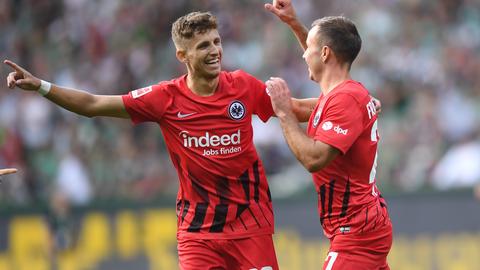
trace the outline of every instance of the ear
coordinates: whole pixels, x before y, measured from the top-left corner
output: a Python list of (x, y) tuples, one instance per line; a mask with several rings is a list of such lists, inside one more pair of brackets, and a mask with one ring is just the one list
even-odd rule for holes
[(326, 63), (329, 58), (330, 58), (332, 53), (331, 49), (327, 46), (323, 46), (322, 49), (321, 55), (321, 59), (323, 63)]
[(179, 61), (183, 63), (187, 63), (188, 61), (188, 59), (186, 57), (186, 51), (182, 49), (177, 49), (176, 52), (176, 56)]

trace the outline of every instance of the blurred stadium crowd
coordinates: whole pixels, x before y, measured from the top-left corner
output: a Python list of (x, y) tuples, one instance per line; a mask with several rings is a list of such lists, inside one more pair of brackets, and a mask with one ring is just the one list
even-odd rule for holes
[[(344, 14), (356, 22), (363, 40), (363, 48), (353, 67), (353, 78), (364, 83), (383, 104), (380, 120), (381, 143), (377, 179), (385, 192), (471, 187), (480, 182), (480, 16), (480, 2), (476, 0), (440, 1), (412, 0), (370, 0), (352, 1), (294, 0), (300, 18), (308, 25), (321, 16)], [(320, 90), (309, 80), (299, 46), (287, 28), (264, 10), (262, 1), (248, 0), (143, 1), (125, 0), (0, 0), (0, 58), (14, 60), (39, 77), (57, 84), (87, 90), (97, 94), (124, 94), (134, 89), (179, 76), (186, 71), (176, 59), (170, 32), (171, 23), (178, 17), (194, 10), (211, 10), (219, 19), (224, 49), (223, 66), (225, 70), (243, 69), (263, 80), (275, 75), (285, 78), (297, 97), (317, 97)], [(155, 124), (143, 124), (134, 128), (129, 121), (106, 118), (91, 119), (80, 117), (55, 106), (39, 95), (9, 89), (2, 83), (0, 91), (0, 167), (17, 167), (21, 172), (1, 184), (1, 202), (25, 204), (48, 199), (58, 194), (75, 204), (85, 204), (94, 199), (128, 198), (146, 200), (177, 192), (177, 179), (163, 142), (161, 132)], [(255, 120), (255, 140), (272, 181), (289, 181), (294, 190), (311, 187), (310, 178), (294, 183), (305, 174), (289, 151), (277, 122), (263, 124)], [(9, 71), (5, 65), (0, 72), (3, 79)]]

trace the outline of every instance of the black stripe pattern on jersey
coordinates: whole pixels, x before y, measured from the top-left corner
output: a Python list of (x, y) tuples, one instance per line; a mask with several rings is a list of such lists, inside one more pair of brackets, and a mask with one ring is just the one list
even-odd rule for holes
[(208, 207), (208, 203), (197, 203), (195, 210), (195, 214), (193, 219), (188, 229), (186, 230), (189, 232), (199, 232), (204, 222), (204, 221)]
[(333, 198), (334, 194), (335, 180), (331, 180), (329, 184), (329, 193), (328, 210), (328, 218), (330, 219), (332, 214), (333, 208)]
[(188, 200), (184, 200), (183, 207), (182, 216), (181, 214), (182, 219), (181, 220), (181, 224), (183, 224), (184, 219), (185, 221), (185, 217), (187, 214), (190, 206), (190, 202)]
[(242, 186), (245, 193), (245, 204), (238, 204), (237, 207), (236, 218), (240, 220), (246, 231), (248, 229), (247, 228), (242, 218), (240, 217), (245, 210), (248, 209), (249, 205), (250, 197), (250, 185), (249, 170), (247, 169), (238, 179), (241, 183)]
[(226, 222), (226, 219), (228, 211), (228, 204), (218, 204), (220, 205), (216, 205), (214, 217), (212, 225), (210, 228), (210, 232), (222, 232)]
[(199, 178), (196, 177), (190, 173), (190, 177), (193, 189), (194, 189), (203, 201), (207, 203), (209, 202), (209, 198), (207, 190), (202, 187), (199, 183), (200, 182)]
[(220, 177), (217, 181), (217, 187), (216, 185), (217, 195), (220, 200), (220, 204), (215, 207), (214, 217), (212, 225), (210, 228), (210, 232), (223, 232), (224, 227), (225, 225), (228, 212), (228, 205), (230, 193), (229, 182), (228, 178), (224, 177)]
[(236, 218), (240, 220), (245, 230), (249, 230), (248, 229), (243, 220), (241, 217), (241, 215), (247, 208), (248, 210), (249, 205), (247, 204), (239, 204), (237, 208)]
[(194, 176), (190, 170), (189, 175), (193, 189), (197, 192), (198, 196), (204, 201), (196, 204), (194, 217), (187, 231), (190, 232), (198, 232), (200, 231), (205, 219), (208, 207), (210, 200), (209, 201), (208, 191), (202, 187), (199, 183), (201, 182), (198, 177)]
[(348, 179), (345, 190), (343, 199), (341, 212), (340, 217), (344, 217), (346, 216), (349, 203), (350, 191), (350, 179)]
[(321, 225), (323, 225), (325, 214), (325, 203), (326, 189), (325, 184), (324, 184), (320, 186), (320, 192), (319, 192), (321, 203), (321, 212), (320, 221)]
[(365, 219), (364, 225), (362, 226), (361, 231), (362, 232), (363, 232), (365, 227), (368, 223), (368, 216), (369, 208), (366, 208)]
[(269, 226), (271, 226), (271, 224), (267, 217), (266, 217), (264, 212), (262, 208), (263, 207), (259, 207), (260, 211), (262, 214), (262, 215)]
[(249, 173), (248, 169), (241, 175), (240, 176), (238, 180), (242, 183), (241, 184), (245, 193), (245, 199), (247, 203), (249, 202), (250, 198), (250, 192), (249, 185), (250, 181), (249, 177)]
[(180, 213), (183, 202), (182, 200), (178, 200), (176, 206), (176, 214), (178, 218), (180, 215)]
[(228, 204), (230, 195), (229, 182), (228, 178), (224, 177), (221, 177), (221, 178), (217, 180), (217, 187), (216, 185), (217, 196), (219, 197), (221, 205), (222, 204)]
[(255, 202), (259, 203), (259, 187), (260, 183), (259, 166), (258, 168), (259, 163), (258, 160), (254, 162), (253, 166), (253, 170), (255, 179), (254, 186), (254, 198)]
[(248, 208), (249, 211), (251, 215), (255, 221), (258, 227), (261, 228), (261, 226), (254, 214), (252, 210), (250, 209), (252, 208)]

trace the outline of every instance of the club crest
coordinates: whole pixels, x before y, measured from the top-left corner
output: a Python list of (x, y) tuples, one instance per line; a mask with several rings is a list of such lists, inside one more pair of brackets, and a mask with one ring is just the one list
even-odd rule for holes
[(316, 113), (313, 120), (313, 127), (316, 128), (320, 120), (322, 110), (320, 108)]
[(235, 120), (239, 120), (243, 119), (246, 113), (246, 109), (244, 105), (239, 101), (235, 100), (237, 101), (233, 101), (228, 107), (228, 111), (230, 118), (231, 118)]

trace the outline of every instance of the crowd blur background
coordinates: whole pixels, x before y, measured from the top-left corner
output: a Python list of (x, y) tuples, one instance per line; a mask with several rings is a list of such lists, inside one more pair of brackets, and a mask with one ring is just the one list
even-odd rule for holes
[[(353, 78), (363, 83), (383, 104), (379, 122), (380, 140), (377, 182), (386, 197), (407, 196), (393, 201), (391, 205), (396, 232), (402, 234), (428, 232), (478, 232), (478, 202), (463, 200), (473, 197), (475, 185), (480, 196), (480, 0), (334, 0), (293, 0), (299, 17), (307, 26), (322, 16), (342, 14), (354, 20), (363, 39), (362, 49), (352, 68)], [(290, 30), (262, 7), (266, 0), (170, 0), (0, 0), (0, 59), (9, 59), (24, 67), (38, 77), (56, 84), (85, 90), (95, 94), (122, 95), (132, 90), (181, 76), (187, 71), (177, 60), (170, 36), (171, 25), (178, 17), (197, 10), (211, 11), (218, 17), (223, 46), (223, 68), (230, 71), (242, 68), (263, 81), (275, 75), (285, 78), (296, 97), (317, 97), (321, 90), (309, 78), (300, 47)], [(13, 167), (20, 169), (17, 174), (4, 177), (0, 187), (0, 210), (18, 218), (0, 220), (0, 253), (10, 248), (11, 257), (0, 254), (0, 269), (52, 269), (19, 265), (44, 253), (43, 223), (20, 218), (18, 209), (42, 206), (54, 231), (54, 245), (68, 248), (79, 234), (74, 232), (69, 207), (81, 208), (108, 202), (153, 202), (166, 197), (172, 210), (178, 182), (158, 126), (152, 123), (133, 126), (129, 121), (110, 118), (85, 118), (57, 107), (36, 93), (8, 89), (3, 82), (0, 86), (0, 168)], [(311, 224), (307, 231), (320, 233), (312, 204), (294, 204), (306, 197), (315, 198), (310, 176), (289, 151), (276, 118), (265, 124), (254, 118), (255, 143), (266, 168), (274, 200), (287, 199), (289, 203), (276, 206), (278, 227), (299, 220), (297, 230), (302, 233), (304, 224)], [(439, 240), (412, 242), (396, 236), (394, 254), (389, 258), (395, 269), (477, 269), (480, 246), (474, 236), (447, 238), (442, 234)], [(129, 251), (136, 240), (135, 222), (145, 223), (146, 243), (163, 243), (167, 234), (174, 248), (174, 232), (157, 233), (158, 239), (146, 233), (164, 228), (165, 217), (153, 218), (149, 211), (145, 216), (131, 213), (122, 214), (114, 224), (121, 224), (118, 237)], [(80, 241), (76, 262), (65, 268), (87, 264), (84, 249), (102, 255), (110, 242), (108, 227), (101, 216), (94, 215), (84, 220), (85, 241)], [(305, 242), (293, 253), (296, 238), (280, 233), (275, 237), (280, 261), (297, 254), (306, 257)], [(147, 248), (154, 263), (167, 263), (160, 250)], [(407, 198), (420, 198), (425, 194), (441, 194), (441, 201), (428, 198), (422, 201)], [(453, 194), (459, 190), (464, 194), (453, 201), (443, 194)], [(0, 70), (0, 77), (5, 79), (10, 69), (5, 64)], [(426, 258), (432, 258), (429, 267), (415, 268)], [(95, 255), (85, 269), (91, 269), (101, 258)], [(175, 262), (171, 255), (172, 264), (149, 269), (174, 269)], [(463, 259), (472, 267), (448, 264)], [(103, 266), (98, 269), (129, 269), (122, 266)], [(315, 269), (317, 260), (311, 268), (296, 266), (282, 269)], [(174, 213), (167, 215), (174, 231)], [(447, 250), (452, 244), (465, 250)], [(434, 217), (449, 217), (452, 222)], [(311, 213), (304, 209), (311, 205)], [(136, 265), (130, 269), (144, 269)], [(302, 222), (309, 217), (313, 222)]]
[[(332, 1), (294, 0), (298, 15), (307, 26), (321, 16), (343, 14), (355, 21), (363, 40), (363, 48), (352, 69), (354, 79), (361, 81), (383, 104), (379, 127), (381, 137), (377, 178), (383, 192), (409, 192), (473, 187), (480, 179), (480, 2), (475, 0), (441, 1), (408, 0)], [(5, 0), (0, 2), (0, 59), (12, 59), (40, 78), (60, 85), (83, 89), (96, 94), (125, 94), (132, 90), (185, 74), (185, 67), (177, 61), (170, 35), (171, 24), (178, 17), (194, 10), (210, 10), (219, 18), (224, 51), (223, 66), (225, 70), (244, 69), (263, 81), (275, 75), (285, 78), (296, 97), (317, 97), (320, 90), (308, 77), (300, 48), (288, 28), (263, 9), (263, 3), (255, 0), (153, 1), (104, 0), (100, 1), (75, 0)], [(17, 167), (21, 171), (1, 186), (0, 201), (16, 204), (29, 204), (47, 200), (58, 193), (75, 204), (84, 204), (96, 199), (122, 198), (146, 200), (177, 192), (177, 180), (158, 127), (154, 124), (145, 124), (135, 127), (128, 121), (105, 118), (88, 119), (58, 108), (37, 94), (9, 89), (2, 83), (0, 94), (0, 167)], [(274, 196), (287, 197), (312, 187), (309, 177), (290, 153), (276, 120), (264, 124), (255, 119), (255, 141), (270, 177)], [(5, 64), (0, 73), (4, 79), (10, 70)]]

